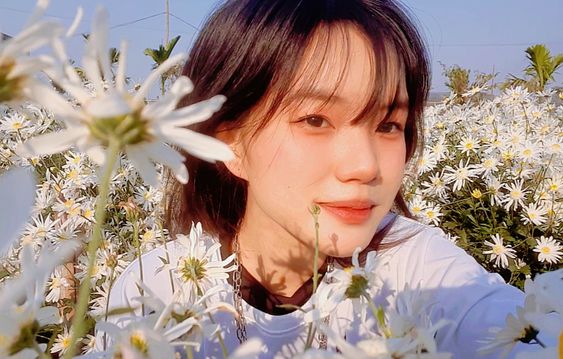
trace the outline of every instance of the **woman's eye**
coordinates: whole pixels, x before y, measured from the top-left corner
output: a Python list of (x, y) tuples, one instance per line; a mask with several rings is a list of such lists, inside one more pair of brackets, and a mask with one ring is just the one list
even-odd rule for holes
[(400, 123), (394, 122), (384, 122), (386, 123), (381, 123), (378, 127), (377, 131), (380, 132), (386, 133), (401, 132), (403, 131), (403, 127)]
[(304, 118), (302, 121), (306, 123), (308, 125), (312, 127), (321, 128), (325, 128), (330, 126), (329, 122), (323, 117), (319, 116), (311, 116)]

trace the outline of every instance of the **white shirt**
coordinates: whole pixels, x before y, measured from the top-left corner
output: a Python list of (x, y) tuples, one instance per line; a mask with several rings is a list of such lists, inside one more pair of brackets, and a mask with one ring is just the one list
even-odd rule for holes
[[(385, 243), (408, 239), (389, 249), (378, 253), (381, 263), (379, 276), (385, 284), (375, 300), (378, 304), (394, 306), (394, 297), (406, 287), (419, 288), (421, 292), (429, 295), (433, 304), (430, 314), (433, 323), (445, 318), (450, 324), (438, 330), (436, 337), (439, 351), (451, 352), (454, 358), (498, 358), (498, 352), (483, 356), (477, 355), (476, 350), (483, 345), (481, 341), (489, 336), (488, 327), (504, 327), (506, 314), (516, 312), (516, 306), (522, 306), (524, 295), (520, 290), (506, 284), (499, 275), (489, 273), (464, 251), (448, 240), (440, 229), (428, 226), (398, 215), (396, 221), (384, 239)], [(248, 338), (259, 336), (269, 349), (261, 357), (290, 357), (299, 352), (301, 338), (307, 334), (301, 310), (278, 316), (270, 315), (252, 307), (243, 301), (243, 311), (246, 318), (246, 327)], [(142, 256), (144, 283), (165, 303), (173, 299), (168, 271), (163, 271), (155, 274), (155, 269), (163, 265), (160, 258), (165, 256), (164, 248), (160, 247)], [(135, 282), (139, 275), (139, 264), (136, 260), (130, 264), (116, 281), (111, 291), (109, 302), (110, 309), (136, 304), (131, 299), (140, 296)], [(342, 301), (330, 318), (330, 326), (336, 332), (345, 335), (347, 341), (353, 343), (361, 339), (361, 323), (354, 316), (351, 301)], [(213, 315), (216, 322), (221, 324), (225, 343), (230, 353), (239, 345), (233, 315), (229, 313), (220, 313)], [(211, 357), (222, 358), (222, 352), (215, 338), (206, 338), (200, 351), (195, 357)], [(232, 288), (225, 282), (225, 291), (218, 295), (218, 299), (232, 304)], [(111, 320), (123, 324), (128, 321), (122, 317)], [(383, 220), (383, 225), (394, 217), (390, 214)], [(175, 250), (173, 242), (168, 245), (168, 250)]]

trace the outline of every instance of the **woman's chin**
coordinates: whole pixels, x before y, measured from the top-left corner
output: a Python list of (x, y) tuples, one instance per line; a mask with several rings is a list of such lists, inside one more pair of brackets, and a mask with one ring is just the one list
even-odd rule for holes
[(335, 233), (327, 236), (328, 240), (321, 241), (319, 250), (326, 255), (339, 258), (350, 257), (359, 246), (362, 250), (368, 246), (374, 234), (369, 231), (360, 234), (356, 233), (347, 235), (343, 233), (339, 235)]

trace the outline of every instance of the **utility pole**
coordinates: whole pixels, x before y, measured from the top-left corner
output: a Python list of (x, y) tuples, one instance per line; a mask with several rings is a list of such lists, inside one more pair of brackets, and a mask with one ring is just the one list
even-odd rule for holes
[(162, 45), (166, 46), (168, 44), (169, 40), (170, 20), (169, 4), (169, 0), (165, 0), (165, 17), (166, 21), (165, 30), (164, 44)]

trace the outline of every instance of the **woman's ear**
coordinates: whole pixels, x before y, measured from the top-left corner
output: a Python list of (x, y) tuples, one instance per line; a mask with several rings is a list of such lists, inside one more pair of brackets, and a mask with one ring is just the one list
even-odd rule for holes
[(223, 162), (227, 168), (233, 175), (242, 179), (247, 180), (246, 172), (245, 172), (243, 164), (243, 160), (244, 148), (241, 140), (242, 136), (241, 135), (242, 129), (238, 128), (226, 127), (228, 126), (225, 124), (220, 125), (215, 135), (216, 138), (229, 145), (234, 154), (234, 159), (227, 161)]

